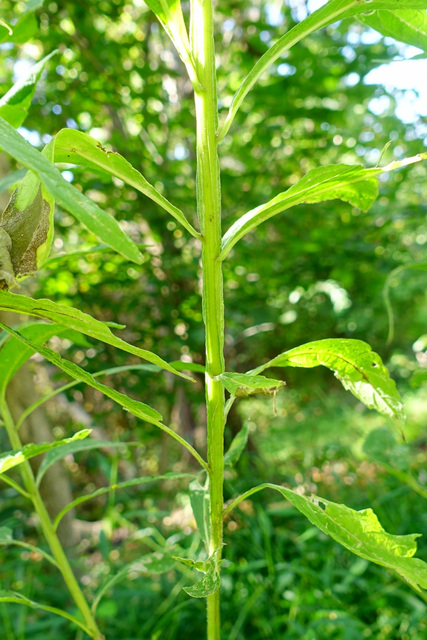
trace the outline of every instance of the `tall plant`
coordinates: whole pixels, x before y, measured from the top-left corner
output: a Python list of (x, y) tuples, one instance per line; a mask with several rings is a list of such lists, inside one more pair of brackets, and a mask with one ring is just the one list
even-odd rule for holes
[[(306, 36), (339, 20), (356, 17), (387, 35), (424, 47), (427, 34), (427, 0), (330, 0), (285, 34), (260, 58), (237, 90), (226, 118), (218, 120), (212, 0), (190, 0), (191, 21), (189, 34), (179, 0), (146, 0), (176, 47), (194, 89), (197, 142), (197, 215), (199, 231), (178, 207), (170, 202), (119, 154), (105, 149), (99, 142), (81, 132), (66, 129), (59, 132), (40, 154), (13, 129), (23, 123), (37, 81), (48, 57), (41, 61), (0, 100), (0, 143), (2, 148), (29, 170), (15, 191), (0, 220), (0, 308), (51, 321), (26, 324), (18, 329), (1, 324), (0, 412), (13, 449), (0, 458), (0, 478), (33, 502), (51, 553), (41, 552), (61, 573), (81, 616), (32, 601), (20, 593), (0, 592), (0, 601), (17, 603), (50, 611), (71, 620), (95, 640), (103, 638), (96, 621), (96, 607), (115, 579), (108, 581), (89, 605), (57, 537), (56, 528), (66, 511), (91, 496), (79, 497), (51, 522), (37, 488), (48, 467), (69, 452), (100, 445), (96, 441), (86, 444), (87, 429), (59, 442), (22, 446), (18, 430), (27, 414), (47, 398), (43, 398), (15, 423), (7, 405), (6, 390), (11, 377), (34, 351), (68, 374), (75, 382), (82, 382), (100, 391), (137, 417), (158, 427), (180, 443), (201, 466), (196, 478), (191, 473), (139, 478), (116, 486), (132, 486), (163, 478), (190, 477), (190, 499), (203, 547), (197, 558), (173, 556), (165, 551), (166, 567), (173, 561), (194, 568), (202, 574), (200, 580), (185, 589), (189, 596), (207, 599), (207, 638), (213, 640), (220, 639), (220, 578), (223, 549), (223, 518), (240, 502), (256, 492), (267, 488), (279, 492), (317, 527), (357, 555), (390, 569), (420, 593), (427, 588), (427, 564), (413, 557), (416, 550), (415, 535), (395, 536), (385, 532), (371, 508), (359, 512), (316, 496), (303, 496), (283, 486), (268, 483), (251, 488), (224, 506), (223, 501), (224, 467), (235, 465), (247, 442), (247, 431), (242, 430), (224, 453), (224, 430), (229, 410), (235, 399), (257, 393), (274, 395), (285, 383), (262, 375), (268, 368), (325, 366), (334, 372), (343, 385), (369, 408), (375, 409), (399, 425), (404, 415), (398, 392), (379, 356), (366, 343), (356, 340), (329, 339), (311, 342), (284, 352), (247, 373), (227, 372), (224, 357), (224, 308), (222, 265), (240, 239), (266, 220), (298, 204), (340, 199), (366, 211), (377, 197), (377, 178), (383, 173), (423, 159), (423, 154), (382, 167), (369, 168), (339, 164), (315, 168), (288, 190), (245, 214), (223, 234), (221, 224), (221, 183), (218, 156), (219, 145), (228, 132), (246, 95), (279, 57)], [(36, 300), (8, 292), (21, 279), (35, 272), (47, 257), (52, 239), (54, 201), (72, 214), (109, 247), (138, 264), (142, 260), (138, 249), (113, 218), (61, 177), (56, 162), (77, 163), (118, 178), (157, 203), (200, 242), (203, 278), (203, 318), (206, 335), (205, 367), (167, 362), (154, 353), (135, 347), (117, 337), (107, 325), (78, 310), (43, 299)], [(137, 356), (191, 382), (188, 369), (204, 372), (207, 416), (207, 457), (162, 422), (160, 412), (101, 383), (97, 378), (118, 368), (93, 375), (43, 345), (48, 338), (71, 330), (79, 332)], [(35, 478), (28, 459), (42, 453), (47, 454)], [(1, 544), (26, 544), (14, 540), (10, 531), (1, 529)], [(13, 38), (13, 28), (1, 20), (3, 39)], [(32, 2), (14, 29), (19, 32), (19, 26), (39, 3)], [(21, 473), (21, 483), (7, 473), (17, 466)]]

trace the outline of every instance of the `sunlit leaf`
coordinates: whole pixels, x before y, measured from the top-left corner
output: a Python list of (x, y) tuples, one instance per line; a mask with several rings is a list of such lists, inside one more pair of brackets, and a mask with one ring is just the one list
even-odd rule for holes
[(419, 11), (407, 9), (400, 11), (392, 11), (382, 10), (367, 14), (362, 14), (358, 17), (361, 22), (384, 35), (405, 43), (427, 51), (427, 15), (426, 11)]
[(65, 180), (56, 167), (41, 153), (33, 147), (8, 123), (0, 116), (0, 145), (5, 151), (38, 176), (46, 189), (58, 204), (73, 215), (103, 242), (128, 259), (139, 264), (142, 262), (142, 256), (133, 242), (124, 232), (115, 219)]
[(218, 139), (222, 140), (228, 132), (233, 121), (244, 99), (248, 93), (258, 81), (261, 76), (268, 70), (279, 57), (308, 35), (337, 21), (365, 13), (370, 13), (376, 10), (404, 10), (411, 9), (415, 10), (427, 8), (427, 0), (329, 0), (327, 3), (312, 13), (304, 20), (297, 24), (268, 49), (266, 53), (260, 58), (245, 78), (234, 96), (226, 119), (219, 131)]
[(304, 496), (284, 487), (275, 484), (265, 483), (248, 491), (232, 503), (226, 512), (251, 495), (265, 488), (270, 488), (279, 492), (301, 512), (306, 516), (311, 523), (355, 554), (390, 570), (407, 583), (417, 591), (427, 588), (427, 563), (417, 558), (413, 558), (417, 548), (415, 540), (421, 534), (393, 535), (386, 532), (381, 525), (375, 513), (370, 508), (360, 511), (356, 511), (344, 505), (335, 503), (317, 496)]
[(257, 394), (262, 395), (274, 395), (286, 384), (280, 380), (276, 380), (262, 376), (256, 375), (235, 373), (231, 372), (227, 372), (220, 375), (220, 377), (225, 387), (229, 393), (237, 397), (246, 397)]
[(55, 448), (60, 447), (76, 440), (84, 439), (89, 435), (91, 430), (85, 429), (78, 432), (71, 437), (54, 442), (50, 442), (24, 445), (21, 449), (3, 453), (0, 457), (0, 474), (4, 473), (10, 469), (19, 465), (25, 461)]
[(12, 311), (50, 320), (58, 323), (127, 352), (137, 356), (186, 379), (191, 379), (183, 373), (178, 372), (160, 357), (149, 351), (135, 347), (115, 336), (106, 324), (86, 314), (75, 308), (53, 302), (47, 299), (32, 299), (27, 297), (6, 292), (0, 292), (0, 309)]
[(402, 403), (394, 382), (391, 378), (379, 355), (372, 351), (370, 346), (363, 341), (348, 339), (326, 339), (308, 343), (285, 352), (256, 369), (251, 373), (258, 373), (270, 367), (295, 367), (310, 368), (322, 365), (332, 370), (343, 385), (348, 390), (368, 407), (392, 418), (403, 419), (403, 410)]
[(329, 200), (338, 199), (348, 202), (366, 212), (377, 198), (378, 186), (376, 176), (386, 172), (394, 170), (425, 159), (427, 154), (423, 153), (413, 157), (391, 163), (385, 167), (365, 168), (360, 165), (351, 166), (342, 164), (325, 166), (311, 170), (298, 182), (286, 191), (278, 195), (268, 202), (259, 206), (240, 217), (228, 230), (223, 237), (220, 257), (222, 261), (239, 239), (268, 219), (296, 205), (316, 203)]
[(119, 179), (132, 186), (162, 207), (187, 229), (195, 237), (201, 237), (188, 221), (182, 211), (172, 204), (165, 198), (133, 166), (118, 153), (105, 150), (99, 142), (84, 133), (71, 129), (63, 129), (55, 136), (54, 143), (55, 150), (54, 155), (55, 162), (64, 162), (83, 165), (96, 170), (100, 170)]
[(18, 80), (0, 100), (0, 116), (16, 128), (22, 125), (28, 113), (35, 90), (43, 70), (50, 58), (58, 52), (54, 51), (31, 67), (29, 71)]

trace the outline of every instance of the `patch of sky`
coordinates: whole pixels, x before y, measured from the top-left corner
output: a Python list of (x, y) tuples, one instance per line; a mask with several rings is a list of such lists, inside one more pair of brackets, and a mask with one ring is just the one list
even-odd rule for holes
[(294, 75), (296, 71), (295, 67), (286, 63), (280, 63), (277, 68), (277, 74), (283, 77), (290, 76)]
[(189, 156), (189, 152), (188, 151), (183, 145), (179, 144), (175, 146), (173, 153), (174, 158), (178, 160), (183, 160)]
[(33, 130), (26, 129), (25, 127), (19, 127), (17, 130), (27, 142), (28, 142), (33, 146), (37, 147), (41, 145), (41, 138), (38, 132)]
[(72, 171), (68, 170), (65, 170), (61, 172), (62, 175), (65, 180), (70, 183), (73, 181), (74, 175)]

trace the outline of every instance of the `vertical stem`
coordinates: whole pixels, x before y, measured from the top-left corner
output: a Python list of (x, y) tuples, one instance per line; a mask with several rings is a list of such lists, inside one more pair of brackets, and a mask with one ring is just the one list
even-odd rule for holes
[[(95, 640), (103, 640), (103, 636), (100, 632), (94, 618), (86, 599), (76, 579), (60, 542), (54, 529), (49, 515), (43, 502), (36, 484), (32, 469), (28, 461), (24, 461), (20, 466), (21, 475), (26, 489), (29, 494), (35, 510), (39, 518), (43, 532), (69, 591), (85, 622), (87, 627), (91, 632), (91, 637)], [(3, 397), (0, 403), (0, 409), (6, 430), (13, 449), (22, 449), (22, 443), (16, 430), (14, 422), (6, 402)]]
[[(218, 377), (224, 370), (223, 346), (224, 342), (224, 312), (222, 266), (218, 259), (221, 243), (221, 195), (216, 133), (218, 119), (212, 5), (211, 0), (191, 0), (191, 44), (198, 78), (202, 88), (195, 90), (195, 101), (197, 125), (197, 207), (202, 235), (203, 313), (206, 335), (206, 389), (208, 456), (211, 506), (210, 521), (210, 554), (222, 546), (223, 535), (222, 529), (223, 515), (223, 462), (224, 388)], [(219, 591), (207, 598), (208, 640), (220, 640)]]

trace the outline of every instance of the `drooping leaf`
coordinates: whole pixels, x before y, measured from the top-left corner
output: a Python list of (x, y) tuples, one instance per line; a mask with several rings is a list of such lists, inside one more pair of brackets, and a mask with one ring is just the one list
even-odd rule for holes
[(11, 545), (22, 547), (42, 556), (55, 567), (59, 567), (53, 557), (42, 549), (36, 546), (31, 544), (24, 541), (13, 538), (13, 533), (11, 529), (7, 527), (0, 527), (0, 545), (6, 546)]
[(220, 259), (224, 259), (232, 248), (245, 234), (259, 226), (263, 222), (291, 207), (301, 204), (315, 203), (335, 199), (343, 200), (364, 211), (368, 210), (375, 200), (378, 192), (377, 176), (381, 174), (422, 160), (427, 158), (427, 154), (423, 153), (416, 156), (392, 163), (383, 168), (365, 168), (360, 165), (351, 166), (342, 164), (325, 166), (311, 170), (297, 183), (265, 204), (259, 206), (243, 215), (228, 229), (222, 240)]
[(38, 176), (47, 190), (58, 204), (73, 215), (103, 242), (128, 259), (139, 264), (142, 262), (142, 257), (134, 243), (124, 232), (116, 220), (64, 179), (56, 167), (42, 154), (33, 147), (8, 123), (0, 116), (0, 145), (5, 151)]
[(193, 59), (191, 53), (188, 35), (182, 11), (180, 0), (146, 0), (146, 3), (156, 16), (173, 43), (181, 59), (186, 67), (188, 74), (192, 82), (194, 87), (200, 87), (197, 76)]
[[(4, 394), (7, 386), (11, 379), (18, 370), (34, 353), (32, 349), (27, 348), (18, 341), (12, 338), (7, 341), (2, 347), (0, 344), (0, 397)], [(68, 332), (67, 328), (60, 324), (42, 323), (34, 323), (21, 328), (20, 333), (37, 345), (42, 344), (54, 336), (60, 336)]]
[(162, 418), (161, 414), (144, 403), (135, 400), (99, 382), (90, 374), (74, 363), (66, 360), (56, 353), (47, 347), (34, 344), (24, 336), (1, 323), (0, 328), (8, 332), (32, 351), (39, 353), (50, 362), (55, 365), (73, 378), (80, 381), (97, 390), (113, 400), (139, 418), (158, 426)]
[(370, 409), (376, 409), (379, 413), (395, 419), (403, 419), (403, 410), (402, 403), (394, 382), (391, 378), (379, 355), (372, 351), (370, 346), (363, 341), (348, 339), (326, 339), (308, 343), (285, 352), (256, 369), (252, 373), (258, 373), (270, 367), (283, 367), (288, 366), (295, 367), (310, 368), (322, 365), (332, 370), (343, 385), (350, 392)]
[(54, 155), (55, 162), (64, 162), (83, 165), (90, 168), (103, 171), (109, 175), (115, 176), (136, 189), (158, 204), (175, 218), (179, 222), (195, 237), (199, 238), (200, 234), (196, 231), (186, 218), (182, 211), (173, 205), (156, 190), (130, 163), (117, 153), (105, 150), (100, 143), (84, 133), (71, 129), (61, 129), (54, 139), (55, 150)]
[(219, 131), (218, 139), (222, 140), (227, 133), (244, 99), (259, 79), (279, 57), (308, 35), (337, 21), (359, 15), (367, 12), (371, 13), (377, 10), (386, 10), (390, 11), (399, 10), (419, 10), (427, 8), (427, 0), (329, 0), (327, 3), (312, 13), (304, 20), (297, 24), (274, 44), (267, 51), (257, 62), (243, 81), (233, 98), (227, 117)]
[(389, 324), (389, 329), (387, 341), (388, 344), (392, 342), (394, 335), (394, 316), (390, 296), (390, 289), (392, 284), (401, 273), (406, 270), (414, 270), (427, 271), (427, 262), (415, 262), (404, 265), (402, 265), (391, 271), (387, 277), (383, 289), (383, 294), (385, 306), (386, 306)]
[(225, 387), (230, 394), (239, 397), (246, 397), (257, 394), (264, 395), (275, 395), (285, 384), (285, 382), (257, 375), (235, 373), (231, 372), (227, 372), (220, 375), (220, 377)]
[(27, 116), (36, 87), (42, 73), (47, 63), (58, 51), (54, 51), (31, 67), (31, 69), (14, 84), (0, 100), (0, 116), (15, 128), (21, 126)]
[(50, 442), (35, 444), (33, 443), (25, 445), (20, 449), (4, 453), (0, 456), (0, 474), (4, 473), (10, 469), (23, 463), (24, 461), (46, 452), (52, 449), (60, 447), (74, 441), (86, 438), (90, 433), (91, 429), (85, 429), (78, 432), (71, 437), (54, 442)]
[(135, 347), (115, 336), (106, 324), (72, 307), (56, 303), (47, 299), (32, 299), (27, 297), (6, 292), (0, 292), (0, 309), (21, 313), (53, 321), (110, 345), (137, 356), (186, 379), (191, 379), (186, 375), (177, 371), (160, 357), (149, 351)]
[(383, 35), (427, 51), (427, 15), (426, 11), (414, 10), (407, 9), (400, 11), (392, 11), (382, 10), (367, 14), (362, 14), (358, 16), (359, 20), (364, 24), (379, 32)]
[(60, 522), (66, 513), (80, 504), (99, 496), (120, 489), (133, 487), (161, 480), (180, 479), (194, 477), (194, 474), (184, 473), (167, 473), (159, 476), (148, 476), (134, 479), (122, 482), (98, 489), (89, 494), (80, 496), (61, 510), (56, 517), (53, 525), (56, 530)]
[(335, 503), (317, 496), (303, 496), (287, 488), (269, 483), (265, 483), (248, 491), (232, 503), (226, 511), (226, 513), (244, 499), (265, 488), (270, 488), (279, 492), (301, 512), (305, 515), (310, 522), (356, 555), (389, 569), (417, 591), (427, 588), (427, 563), (417, 558), (413, 558), (417, 548), (415, 540), (421, 534), (393, 535), (386, 532), (381, 525), (375, 513), (370, 508), (360, 511), (356, 511), (344, 505)]
[(190, 483), (189, 487), (190, 501), (193, 513), (201, 539), (208, 551), (209, 547), (209, 543), (210, 539), (209, 530), (210, 504), (210, 500), (209, 487), (201, 485), (199, 481), (196, 479)]
[(76, 617), (63, 610), (36, 602), (17, 592), (5, 590), (0, 590), (0, 602), (4, 602), (20, 604), (29, 607), (33, 609), (45, 611), (67, 619), (82, 629), (88, 636), (93, 637), (93, 634), (87, 626)]
[(228, 469), (232, 468), (238, 461), (242, 453), (246, 446), (248, 440), (249, 432), (249, 424), (246, 420), (239, 431), (233, 439), (228, 450), (225, 454), (224, 459), (224, 467)]
[(203, 572), (203, 577), (193, 585), (188, 587), (184, 587), (185, 592), (192, 597), (197, 598), (204, 598), (216, 592), (220, 586), (220, 575), (219, 571), (221, 548), (219, 548), (204, 562), (202, 567), (199, 568), (199, 563), (194, 563), (194, 567), (198, 570)]

